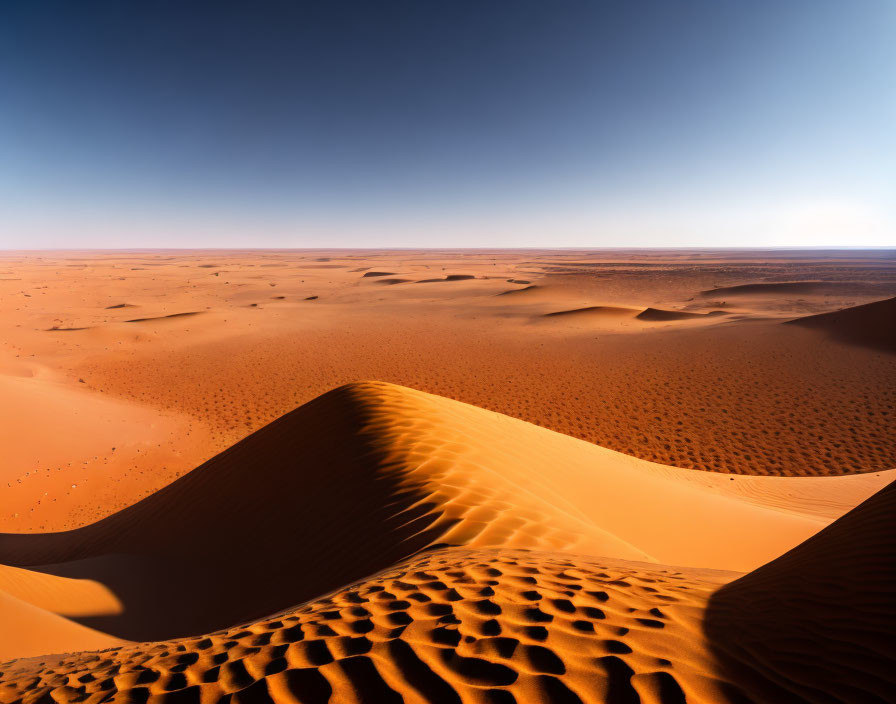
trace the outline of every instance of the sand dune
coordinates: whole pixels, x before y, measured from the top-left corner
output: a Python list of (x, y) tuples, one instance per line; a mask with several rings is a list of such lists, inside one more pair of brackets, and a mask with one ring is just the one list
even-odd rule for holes
[(475, 279), (476, 275), (466, 274), (452, 274), (442, 278), (426, 279), (417, 281), (416, 283), (428, 283), (447, 282), (469, 280)]
[(712, 311), (704, 313), (698, 313), (673, 310), (666, 310), (654, 308), (646, 308), (635, 317), (640, 320), (655, 322), (667, 322), (683, 320), (689, 320), (704, 319), (710, 316), (725, 315), (726, 311)]
[(864, 346), (896, 354), (896, 298), (888, 299), (832, 312), (798, 318), (787, 322), (792, 324), (822, 331), (835, 339), (851, 344)]
[(611, 317), (633, 317), (637, 313), (637, 309), (609, 306), (593, 306), (583, 308), (553, 312), (544, 314), (544, 317), (598, 318)]
[(130, 319), (123, 322), (131, 323), (144, 322), (178, 318), (200, 315), (202, 313), (198, 311), (192, 311), (188, 312), (183, 312), (150, 317)]
[[(27, 602), (18, 599), (0, 590), (0, 621), (4, 637), (0, 641), (0, 660), (37, 656), (48, 652), (48, 648), (55, 652), (94, 650), (122, 645), (125, 641), (91, 629)], [(4, 701), (8, 693), (3, 690), (7, 683), (5, 673), (0, 667), (0, 701)]]
[(135, 489), (146, 477), (132, 468), (143, 460), (155, 463), (158, 468), (149, 486), (154, 489), (173, 479), (162, 470), (172, 457), (183, 454), (180, 448), (188, 434), (182, 428), (183, 418), (174, 412), (162, 413), (152, 408), (105, 397), (92, 391), (76, 381), (68, 382), (40, 365), (33, 365), (22, 369), (19, 375), (0, 375), (0, 444), (3, 460), (0, 470), (0, 486), (4, 492), (3, 511), (0, 521), (3, 531), (24, 523), (41, 529), (42, 520), (29, 521), (34, 514), (68, 514), (72, 519), (84, 518), (79, 503), (85, 492), (92, 502), (104, 504), (125, 485)]
[(525, 296), (530, 298), (537, 293), (542, 293), (543, 287), (538, 285), (528, 285), (523, 288), (506, 290), (497, 295), (506, 296), (510, 295), (515, 296)]
[(784, 295), (816, 295), (850, 293), (861, 293), (865, 295), (872, 295), (876, 292), (889, 290), (893, 287), (866, 282), (838, 281), (794, 281), (792, 282), (760, 282), (730, 286), (724, 286), (702, 291), (700, 295), (709, 296), (723, 295), (730, 296), (743, 296), (777, 294)]
[(713, 648), (732, 678), (751, 687), (762, 701), (799, 702), (892, 702), (896, 686), (896, 646), (893, 639), (896, 623), (896, 482), (891, 484), (798, 547), (716, 592), (710, 600), (705, 627)]
[(717, 676), (700, 640), (700, 612), (707, 596), (727, 576), (570, 555), (512, 550), (449, 548), (425, 552), (387, 570), (307, 604), (241, 627), (183, 640), (127, 647), (106, 653), (51, 657), (0, 666), (0, 701), (23, 702), (29, 692), (52, 692), (52, 697), (94, 697), (112, 691), (130, 701), (215, 701), (231, 695), (238, 701), (341, 702), (576, 702), (724, 702), (731, 685)]
[[(369, 382), (344, 386), (296, 410), (144, 500), (97, 523), (66, 533), (0, 536), (0, 564), (41, 567), (52, 576), (95, 580), (117, 596), (124, 608), (79, 618), (80, 622), (120, 638), (146, 640), (207, 631), (287, 607), (382, 569), (433, 544), (558, 550), (629, 559), (743, 571), (755, 567), (812, 535), (829, 521), (816, 511), (780, 510), (782, 492), (772, 487), (769, 502), (758, 500), (763, 490), (738, 491), (725, 476), (707, 484), (702, 473), (655, 465), (472, 406), (389, 384)], [(840, 482), (840, 500), (853, 506), (874, 490), (868, 479), (860, 483)], [(229, 566), (224, 583), (217, 578), (223, 564)], [(809, 496), (816, 480), (802, 480)]]
[(113, 693), (129, 701), (206, 702), (228, 697), (241, 702), (584, 702), (670, 704), (814, 703), (890, 702), (894, 684), (892, 633), (896, 618), (892, 599), (896, 552), (892, 525), (896, 487), (894, 483), (805, 543), (754, 572), (726, 585), (736, 575), (563, 553), (511, 549), (446, 547), (423, 551), (387, 569), (280, 613), (204, 636), (126, 646), (104, 652), (30, 658), (0, 665), (0, 702), (30, 704), (43, 696), (58, 701), (103, 699)]

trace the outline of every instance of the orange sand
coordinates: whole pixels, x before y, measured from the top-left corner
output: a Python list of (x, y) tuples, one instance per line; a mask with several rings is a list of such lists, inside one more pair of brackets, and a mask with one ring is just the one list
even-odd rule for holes
[[(84, 524), (146, 496), (267, 423), (336, 386), (364, 378), (388, 381), (468, 402), (638, 457), (667, 465), (742, 474), (805, 476), (873, 472), (896, 466), (894, 377), (896, 357), (880, 347), (853, 343), (862, 331), (840, 335), (808, 325), (780, 325), (785, 321), (861, 304), (896, 293), (896, 266), (890, 252), (811, 253), (353, 252), (259, 252), (82, 253), (4, 254), (0, 262), (0, 388), (17, 398), (3, 405), (0, 441), (11, 455), (3, 470), (7, 511), (0, 515), (0, 531), (61, 530)], [(748, 281), (797, 281), (797, 291), (726, 294), (701, 294)], [(378, 284), (371, 272), (428, 283)], [(887, 319), (856, 323), (873, 336)]]
[[(0, 667), (0, 702), (140, 700), (209, 703), (220, 701), (512, 701), (657, 702), (820, 701), (802, 671), (823, 647), (859, 649), (864, 665), (841, 655), (851, 679), (825, 685), (848, 702), (883, 696), (893, 655), (878, 641), (893, 613), (879, 608), (893, 549), (879, 492), (895, 478), (893, 304), (896, 265), (891, 253), (501, 252), (232, 252), (6, 255), (0, 265), (0, 426), (6, 455), (0, 535), (0, 658), (27, 658)], [(818, 612), (837, 613), (837, 628), (800, 641)], [(44, 654), (99, 648), (112, 651), (51, 657)], [(846, 591), (849, 570), (867, 575)], [(840, 614), (836, 594), (848, 594), (849, 609)]]
[[(884, 691), (891, 679), (872, 632), (892, 625), (892, 607), (883, 605), (892, 575), (892, 484), (813, 538), (826, 519), (795, 504), (782, 511), (782, 481), (809, 504), (855, 503), (894, 477), (737, 478), (751, 487), (730, 488), (723, 477), (654, 465), (472, 406), (383, 383), (362, 383), (338, 389), (282, 418), (153, 496), (99, 523), (69, 534), (4, 536), (0, 548), (4, 560), (45, 565), (36, 572), (5, 567), (0, 582), (27, 600), (4, 608), (29, 633), (40, 633), (41, 645), (24, 640), (5, 647), (18, 655), (115, 645), (124, 634), (137, 641), (160, 631), (201, 633), (257, 615), (241, 626), (161, 643), (143, 643), (93, 655), (33, 658), (0, 666), (0, 701), (29, 703), (48, 693), (55, 701), (109, 694), (217, 702), (223, 695), (284, 701), (489, 701), (504, 690), (517, 701), (617, 701), (622, 695), (657, 702), (736, 702), (757, 691), (768, 701), (791, 701), (792, 686), (780, 690), (781, 657), (773, 667), (736, 649), (781, 646), (790, 657), (811, 659), (823, 632), (794, 657), (792, 637), (776, 625), (793, 619), (793, 632), (807, 627), (804, 577), (811, 577), (822, 601), (839, 599), (844, 588), (829, 578), (829, 560), (846, 560), (834, 573), (842, 583), (853, 565), (865, 575), (846, 612), (858, 621), (857, 632), (837, 620), (840, 639), (876, 654), (875, 683), (858, 685), (859, 692)], [(768, 624), (745, 616), (745, 608), (763, 615), (791, 592), (802, 610), (785, 609)], [(751, 568), (806, 540), (787, 555), (720, 590), (737, 573), (713, 570)], [(70, 621), (50, 610), (54, 594), (65, 596)], [(78, 623), (96, 622), (103, 613), (107, 639)], [(326, 595), (284, 610), (287, 601), (314, 592)], [(655, 562), (702, 564), (671, 569)], [(120, 606), (111, 594), (128, 595)], [(747, 665), (760, 673), (744, 676)]]

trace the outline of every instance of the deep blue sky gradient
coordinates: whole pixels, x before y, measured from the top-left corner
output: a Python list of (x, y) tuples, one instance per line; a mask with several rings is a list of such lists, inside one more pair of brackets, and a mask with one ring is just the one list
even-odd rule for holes
[(55, 2), (11, 0), (0, 4), (0, 247), (277, 246), (495, 246), (880, 245), (896, 243), (896, 4), (890, 0), (621, 1), (333, 2)]

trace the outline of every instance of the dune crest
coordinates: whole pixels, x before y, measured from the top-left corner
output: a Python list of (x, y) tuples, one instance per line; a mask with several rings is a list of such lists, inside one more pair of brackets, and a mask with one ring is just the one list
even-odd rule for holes
[(803, 544), (717, 591), (710, 600), (704, 627), (713, 648), (733, 678), (755, 690), (761, 701), (788, 702), (890, 702), (896, 689), (896, 647), (893, 640), (896, 621), (896, 483), (892, 483)]
[(869, 347), (896, 354), (896, 297), (830, 312), (793, 319), (786, 323), (823, 331), (836, 340), (856, 345)]
[[(94, 524), (63, 533), (0, 535), (0, 563), (40, 569), (58, 577), (98, 581), (123, 602), (122, 612), (73, 616), (82, 624), (127, 640), (149, 640), (205, 632), (277, 611), (373, 573), (434, 544), (566, 551), (626, 559), (744, 571), (767, 561), (818, 531), (830, 520), (814, 512), (782, 511), (771, 501), (764, 504), (754, 477), (750, 490), (738, 493), (724, 476), (707, 482), (704, 473), (655, 465), (480, 408), (387, 383), (361, 382), (338, 388), (284, 416), (151, 496)], [(843, 484), (843, 495), (868, 496), (869, 482)], [(223, 565), (228, 580), (219, 579)]]
[(711, 311), (704, 313), (698, 313), (675, 310), (667, 310), (648, 307), (636, 316), (636, 319), (653, 322), (667, 322), (683, 320), (696, 320), (719, 315), (724, 315), (726, 311)]
[(593, 306), (582, 308), (559, 311), (544, 314), (544, 317), (631, 317), (637, 313), (637, 309), (613, 306)]

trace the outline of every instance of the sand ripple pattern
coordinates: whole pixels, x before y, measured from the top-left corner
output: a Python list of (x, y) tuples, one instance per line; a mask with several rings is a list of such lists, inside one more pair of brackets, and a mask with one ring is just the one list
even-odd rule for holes
[(275, 702), (299, 703), (424, 702), (504, 703), (521, 702), (634, 702), (672, 704), (727, 701), (737, 690), (714, 674), (699, 643), (701, 607), (718, 582), (697, 573), (561, 554), (520, 550), (444, 548), (427, 551), (375, 576), (294, 609), (252, 623), (203, 636), (67, 656), (42, 658), (0, 665), (0, 700), (7, 704), (131, 702), (159, 704), (195, 704)]

